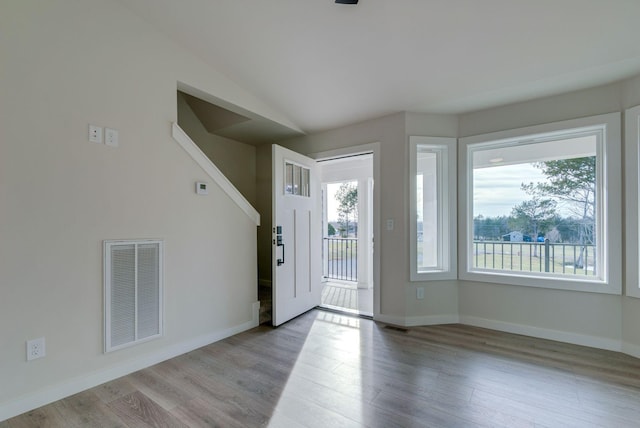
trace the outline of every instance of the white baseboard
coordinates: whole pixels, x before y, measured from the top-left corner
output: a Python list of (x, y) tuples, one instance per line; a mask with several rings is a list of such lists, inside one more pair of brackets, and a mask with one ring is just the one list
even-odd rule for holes
[(612, 339), (563, 331), (548, 329), (469, 316), (460, 316), (456, 314), (427, 316), (405, 317), (380, 314), (374, 317), (375, 321), (406, 327), (457, 323), (485, 328), (500, 331), (573, 344), (624, 353), (640, 359), (640, 346)]
[(622, 347), (621, 342), (616, 340), (594, 336), (562, 331), (548, 329), (487, 319), (470, 316), (460, 316), (460, 323), (485, 328), (501, 331), (563, 342), (614, 351), (622, 352)]
[(624, 342), (622, 344), (622, 352), (628, 355), (632, 356), (636, 358), (640, 358), (640, 346)]
[(154, 353), (138, 357), (115, 366), (80, 376), (0, 404), (0, 422), (26, 412), (123, 376), (159, 363), (210, 344), (258, 326), (259, 322), (259, 312), (260, 302), (253, 302), (252, 307), (252, 320), (214, 333), (205, 335), (180, 343), (170, 346)]
[(404, 326), (406, 321), (406, 317), (392, 316), (391, 315), (377, 314), (378, 315), (374, 315), (374, 320), (377, 321), (393, 325)]
[(405, 326), (437, 325), (442, 324), (451, 324), (460, 322), (458, 314), (442, 314), (444, 315), (421, 316), (407, 317), (405, 322)]
[(457, 314), (436, 315), (426, 316), (404, 317), (394, 316), (379, 314), (374, 317), (375, 321), (383, 322), (389, 324), (407, 327), (444, 324), (459, 323), (459, 318)]

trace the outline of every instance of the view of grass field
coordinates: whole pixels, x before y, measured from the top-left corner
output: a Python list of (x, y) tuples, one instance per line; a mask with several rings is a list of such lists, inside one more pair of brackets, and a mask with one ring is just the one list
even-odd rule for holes
[[(473, 268), (527, 272), (544, 272), (566, 275), (596, 276), (595, 253), (595, 247), (591, 245), (582, 246), (570, 244), (549, 244), (548, 262), (546, 261), (547, 255), (544, 243), (530, 243), (486, 242), (474, 242), (472, 258)], [(584, 267), (577, 263), (580, 258), (580, 251), (583, 251)]]

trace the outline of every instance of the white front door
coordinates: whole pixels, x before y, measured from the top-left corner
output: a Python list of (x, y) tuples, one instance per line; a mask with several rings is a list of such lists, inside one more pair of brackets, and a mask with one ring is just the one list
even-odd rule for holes
[(321, 288), (321, 259), (320, 250), (321, 240), (320, 205), (320, 187), (315, 160), (279, 146), (272, 145), (272, 185), (273, 216), (272, 259), (273, 325), (277, 326), (320, 304)]

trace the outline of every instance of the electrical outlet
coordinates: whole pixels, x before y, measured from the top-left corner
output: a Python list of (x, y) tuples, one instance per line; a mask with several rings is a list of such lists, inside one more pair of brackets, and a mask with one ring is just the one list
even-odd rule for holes
[(425, 288), (423, 287), (417, 287), (416, 292), (416, 297), (419, 301), (420, 300), (424, 299), (425, 295)]
[(110, 128), (105, 128), (105, 144), (108, 146), (114, 147), (118, 147), (119, 143), (119, 134), (117, 130)]
[(387, 219), (386, 222), (386, 227), (387, 231), (393, 231), (394, 229), (395, 224), (394, 219)]
[(92, 142), (96, 143), (101, 144), (103, 139), (103, 131), (102, 127), (100, 127), (93, 125), (89, 125), (89, 141)]
[(46, 355), (45, 342), (45, 337), (34, 339), (26, 342), (27, 357), (27, 361), (29, 361), (40, 358), (44, 357)]

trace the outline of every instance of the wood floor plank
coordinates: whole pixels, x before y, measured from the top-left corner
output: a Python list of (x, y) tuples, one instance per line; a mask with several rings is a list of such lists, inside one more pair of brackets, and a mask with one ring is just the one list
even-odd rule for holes
[(52, 404), (36, 409), (32, 410), (14, 418), (8, 420), (6, 423), (10, 428), (31, 428), (35, 427), (42, 428), (54, 428), (65, 427), (65, 420), (59, 413), (54, 405)]
[(95, 427), (114, 428), (127, 427), (122, 419), (112, 412), (93, 391), (89, 390), (74, 395), (54, 403), (53, 404), (60, 414), (68, 427)]
[(105, 404), (125, 396), (137, 390), (135, 386), (131, 382), (129, 377), (123, 377), (103, 384), (89, 390)]
[(212, 427), (231, 428), (245, 428), (248, 426), (262, 426), (265, 422), (265, 418), (260, 421), (253, 420), (249, 421), (246, 417), (237, 418), (237, 413), (221, 410), (217, 407), (212, 406), (211, 402), (203, 399), (197, 398), (181, 406), (174, 408), (171, 412), (175, 417), (189, 427), (197, 427), (208, 428)]
[(182, 428), (187, 426), (181, 422), (155, 402), (142, 393), (137, 391), (112, 402), (108, 405), (128, 426), (143, 427), (172, 428)]
[(640, 360), (623, 354), (456, 324), (406, 328), (400, 328), (329, 312), (311, 311), (277, 328), (261, 326), (0, 423), (0, 428), (51, 427), (235, 427), (458, 427), (640, 427)]

